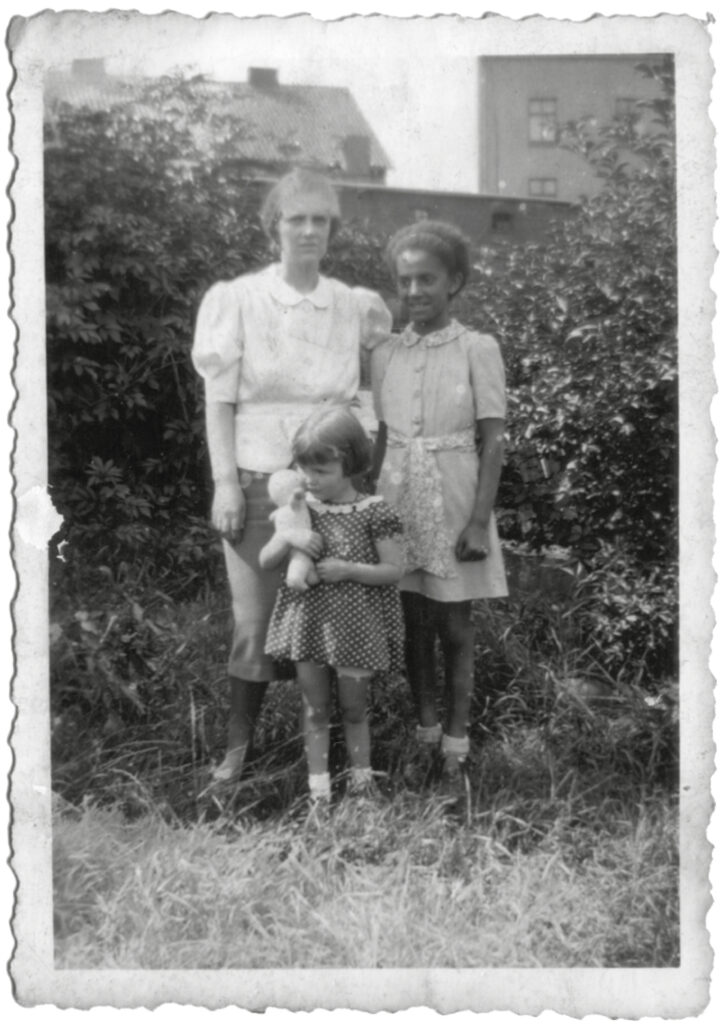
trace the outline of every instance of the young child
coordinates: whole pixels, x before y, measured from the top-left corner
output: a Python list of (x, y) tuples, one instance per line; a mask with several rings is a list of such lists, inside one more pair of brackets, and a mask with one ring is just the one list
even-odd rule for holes
[[(399, 511), (404, 524), (405, 575), (400, 583), (406, 632), (406, 668), (418, 714), (417, 737), (429, 765), (439, 750), (442, 775), (456, 793), (465, 786), (469, 750), (468, 719), (474, 684), (474, 628), (471, 615), (473, 599), (506, 596), (507, 587), (493, 511), (502, 462), (505, 408), (504, 368), (496, 339), (470, 330), (451, 317), (450, 303), (468, 280), (470, 262), (467, 240), (456, 227), (445, 223), (423, 220), (394, 234), (385, 253), (409, 322), (401, 334), (379, 349), (373, 358), (372, 377), (375, 408), (380, 422), (372, 476), (380, 470), (378, 492)], [(437, 637), (443, 657), (445, 683), (443, 724), (438, 718), (435, 651)]]
[(301, 593), (281, 583), (267, 635), (266, 652), (275, 658), (294, 660), (303, 698), (303, 726), (312, 805), (329, 805), (331, 790), (328, 762), (331, 688), (331, 669), (335, 671), (347, 750), (351, 766), (347, 791), (349, 795), (370, 795), (374, 792), (367, 713), (368, 684), (375, 671), (401, 671), (404, 662), (402, 614), (397, 584), (402, 574), (401, 522), (382, 497), (359, 493), (352, 479), (369, 471), (372, 445), (359, 420), (345, 407), (333, 406), (315, 413), (300, 427), (293, 440), (294, 460), (306, 480), (312, 530), (276, 534), (260, 553), (261, 568), (270, 569), (280, 565), (292, 547), (304, 548), (318, 560), (315, 565), (320, 582)]

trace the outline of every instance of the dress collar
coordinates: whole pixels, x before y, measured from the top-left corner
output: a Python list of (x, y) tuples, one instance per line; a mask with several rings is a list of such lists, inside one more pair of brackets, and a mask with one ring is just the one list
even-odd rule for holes
[(378, 495), (365, 495), (352, 502), (338, 503), (328, 503), (317, 500), (308, 495), (307, 500), (308, 505), (321, 513), (348, 514), (354, 511), (362, 509), (382, 501), (382, 497)]
[(277, 263), (269, 267), (269, 289), (274, 299), (284, 306), (291, 307), (299, 305), (307, 299), (315, 308), (322, 309), (329, 307), (332, 300), (332, 289), (328, 278), (320, 276), (317, 286), (312, 292), (303, 294), (284, 281), (281, 275), (281, 264)]
[(411, 324), (406, 325), (401, 335), (402, 344), (408, 347), (413, 347), (421, 341), (429, 348), (441, 346), (453, 341), (467, 330), (454, 319), (446, 327), (426, 335), (421, 335), (414, 331)]

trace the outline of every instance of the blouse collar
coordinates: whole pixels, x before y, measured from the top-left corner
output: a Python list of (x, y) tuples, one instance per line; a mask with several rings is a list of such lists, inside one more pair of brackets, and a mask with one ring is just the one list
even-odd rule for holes
[(312, 292), (301, 294), (281, 277), (281, 264), (275, 264), (270, 267), (269, 284), (270, 292), (277, 301), (284, 306), (291, 307), (299, 305), (307, 299), (315, 308), (322, 309), (329, 307), (332, 300), (332, 291), (330, 283), (326, 277), (320, 276), (316, 287)]
[(431, 348), (441, 346), (453, 341), (465, 332), (465, 328), (453, 318), (444, 328), (426, 335), (421, 335), (414, 331), (411, 324), (406, 325), (401, 335), (402, 344), (408, 347), (412, 347), (422, 340), (427, 348)]

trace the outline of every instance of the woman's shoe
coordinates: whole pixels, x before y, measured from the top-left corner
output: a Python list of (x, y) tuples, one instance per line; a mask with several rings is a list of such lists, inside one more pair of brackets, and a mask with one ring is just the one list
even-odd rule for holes
[(248, 744), (244, 744), (227, 752), (223, 761), (212, 772), (212, 783), (219, 785), (234, 784), (240, 781), (246, 761), (246, 757), (248, 749)]
[(470, 823), (472, 812), (470, 772), (468, 758), (462, 758), (453, 753), (441, 754), (437, 791), (451, 811), (464, 813), (466, 820)]

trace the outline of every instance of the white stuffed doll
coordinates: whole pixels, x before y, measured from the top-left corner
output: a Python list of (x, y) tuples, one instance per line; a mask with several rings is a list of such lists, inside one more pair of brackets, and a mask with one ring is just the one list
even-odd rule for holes
[[(305, 497), (304, 483), (299, 475), (293, 469), (278, 470), (271, 474), (268, 484), (268, 492), (272, 501), (277, 507), (270, 517), (274, 523), (276, 531), (290, 529), (311, 529), (311, 520)], [(319, 581), (312, 558), (304, 552), (293, 548), (290, 554), (286, 577), (287, 584), (292, 590), (303, 591)]]

